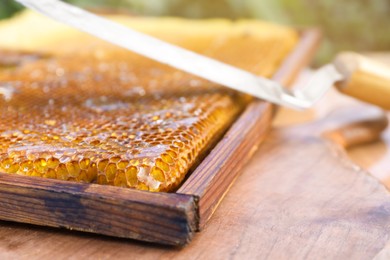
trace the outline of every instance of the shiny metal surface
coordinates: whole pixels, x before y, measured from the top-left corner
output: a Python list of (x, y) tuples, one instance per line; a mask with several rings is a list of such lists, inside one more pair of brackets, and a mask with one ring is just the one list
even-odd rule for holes
[(318, 70), (308, 85), (301, 89), (294, 91), (288, 90), (276, 82), (253, 74), (235, 67), (187, 50), (136, 31), (102, 17), (93, 14), (75, 6), (56, 0), (15, 0), (25, 6), (55, 20), (71, 26), (111, 43), (165, 64), (222, 85), (253, 96), (280, 105), (300, 109), (304, 109), (312, 106), (325, 92), (336, 81), (343, 78), (332, 65), (328, 65)]

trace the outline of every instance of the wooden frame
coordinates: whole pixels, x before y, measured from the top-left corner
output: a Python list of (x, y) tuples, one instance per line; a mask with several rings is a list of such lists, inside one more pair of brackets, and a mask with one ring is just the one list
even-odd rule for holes
[[(196, 232), (202, 229), (217, 207), (245, 164), (265, 137), (270, 125), (274, 112), (274, 106), (266, 102), (256, 100), (249, 104), (246, 109), (212, 150), (175, 193), (155, 193), (110, 186), (67, 182), (58, 180), (11, 175), (0, 173), (0, 219), (46, 226), (57, 227), (158, 243), (162, 244), (182, 246), (188, 243)], [(311, 59), (319, 42), (320, 36), (318, 30), (305, 30), (301, 35), (301, 39), (294, 51), (287, 57), (273, 79), (285, 85), (289, 85), (298, 73)]]

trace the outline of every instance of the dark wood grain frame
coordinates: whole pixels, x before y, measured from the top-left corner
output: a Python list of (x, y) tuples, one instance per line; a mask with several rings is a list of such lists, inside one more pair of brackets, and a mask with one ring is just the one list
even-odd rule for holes
[[(0, 173), (0, 219), (5, 220), (89, 232), (106, 235), (140, 240), (169, 245), (182, 246), (190, 242), (195, 232), (200, 231), (212, 215), (240, 172), (267, 134), (276, 108), (269, 103), (257, 99), (249, 104), (245, 110), (211, 151), (196, 168), (178, 190), (174, 193), (155, 193), (102, 185), (67, 182), (58, 180), (11, 175)], [(301, 69), (305, 67), (312, 58), (320, 40), (320, 32), (311, 29), (302, 31), (300, 42), (279, 68), (273, 79), (285, 85), (290, 85)]]

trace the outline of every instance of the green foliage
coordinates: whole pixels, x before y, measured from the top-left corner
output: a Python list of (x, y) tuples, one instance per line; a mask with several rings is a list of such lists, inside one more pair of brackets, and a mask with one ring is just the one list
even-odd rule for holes
[[(320, 27), (324, 32), (325, 38), (320, 60), (327, 61), (339, 50), (354, 50), (358, 51), (377, 50), (390, 51), (390, 0), (345, 0), (341, 1), (333, 0), (195, 0), (119, 0), (67, 0), (80, 6), (93, 8), (100, 7), (106, 7), (130, 10), (143, 15), (165, 15), (182, 16), (194, 18), (217, 17), (240, 18), (244, 17), (264, 19), (280, 23), (298, 26), (313, 26)], [(1, 0), (0, 7), (0, 17), (4, 17), (21, 8), (11, 0)]]
[(14, 1), (12, 0), (1, 0), (0, 3), (0, 19), (5, 18), (10, 16), (14, 13), (22, 9), (22, 7)]

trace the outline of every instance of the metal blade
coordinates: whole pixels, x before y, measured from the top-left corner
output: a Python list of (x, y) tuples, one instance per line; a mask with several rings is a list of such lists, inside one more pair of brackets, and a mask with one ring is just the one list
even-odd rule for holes
[(76, 28), (109, 42), (144, 56), (200, 77), (222, 85), (280, 105), (296, 108), (305, 108), (309, 105), (306, 101), (293, 95), (279, 84), (266, 78), (259, 77), (253, 74), (235, 67), (201, 55), (160, 40), (136, 31), (119, 24), (58, 0), (16, 0), (27, 7), (53, 19)]
[(315, 71), (308, 82), (301, 88), (299, 86), (294, 89), (293, 96), (289, 95), (284, 95), (282, 98), (287, 102), (299, 102), (299, 107), (303, 109), (312, 107), (317, 101), (321, 99), (324, 95), (335, 83), (344, 79), (344, 77), (336, 68), (333, 64), (327, 64), (320, 68)]

